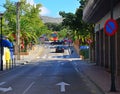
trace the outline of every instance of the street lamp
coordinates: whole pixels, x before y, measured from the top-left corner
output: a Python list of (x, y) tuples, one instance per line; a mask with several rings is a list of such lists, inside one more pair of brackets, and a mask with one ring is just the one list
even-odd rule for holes
[(3, 51), (2, 38), (2, 19), (3, 13), (0, 13), (1, 25), (1, 40), (0, 38), (1, 42), (1, 71), (3, 71), (3, 57), (2, 59), (3, 55)]

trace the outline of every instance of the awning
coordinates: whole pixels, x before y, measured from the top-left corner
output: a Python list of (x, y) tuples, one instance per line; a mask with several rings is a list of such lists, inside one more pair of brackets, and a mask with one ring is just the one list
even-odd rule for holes
[(13, 47), (12, 41), (11, 43), (10, 41), (6, 39), (2, 39), (2, 40), (0, 40), (0, 48), (1, 46), (1, 41), (2, 41), (2, 46), (5, 47), (9, 47), (9, 48)]

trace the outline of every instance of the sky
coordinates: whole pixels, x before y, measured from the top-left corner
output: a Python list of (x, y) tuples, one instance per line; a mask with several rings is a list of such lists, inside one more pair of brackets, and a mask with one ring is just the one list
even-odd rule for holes
[[(59, 12), (60, 11), (65, 11), (66, 13), (70, 12), (75, 13), (76, 9), (80, 6), (79, 1), (80, 0), (28, 0), (26, 1), (33, 5), (34, 3), (34, 5), (39, 3), (42, 4), (42, 9), (41, 7), (42, 12), (40, 14), (43, 16), (58, 17), (60, 17)], [(5, 2), (5, 0), (0, 0), (0, 12), (4, 10), (2, 8), (1, 5), (3, 5)], [(17, 2), (20, 0), (9, 0), (13, 2)]]

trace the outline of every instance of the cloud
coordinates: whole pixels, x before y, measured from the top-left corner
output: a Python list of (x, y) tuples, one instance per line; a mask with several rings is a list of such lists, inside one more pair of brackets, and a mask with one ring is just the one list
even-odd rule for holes
[[(45, 7), (43, 6), (39, 9), (41, 9), (40, 15), (44, 16), (51, 13), (50, 12), (46, 7)], [(34, 0), (27, 0), (27, 4), (28, 3), (32, 5), (35, 5), (36, 7), (36, 2), (35, 4)]]
[(34, 0), (27, 0), (27, 4), (28, 3), (32, 5), (36, 5), (34, 2)]
[(40, 14), (43, 16), (44, 16), (51, 13), (50, 12), (46, 7), (42, 7), (40, 8), (41, 10)]

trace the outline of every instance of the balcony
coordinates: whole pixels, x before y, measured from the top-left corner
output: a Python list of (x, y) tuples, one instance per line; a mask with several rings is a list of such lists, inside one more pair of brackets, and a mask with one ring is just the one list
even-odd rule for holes
[[(85, 6), (83, 12), (83, 19), (85, 22), (94, 23), (98, 22), (101, 18), (105, 16), (110, 10), (110, 0), (88, 0), (88, 1)], [(114, 6), (119, 2), (120, 2), (119, 0), (113, 0)]]

